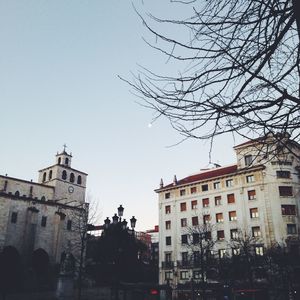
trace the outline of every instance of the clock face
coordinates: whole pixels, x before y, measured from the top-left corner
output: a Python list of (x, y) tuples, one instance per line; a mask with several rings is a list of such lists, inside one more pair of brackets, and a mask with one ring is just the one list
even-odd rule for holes
[(74, 192), (74, 188), (71, 186), (69, 186), (68, 189), (69, 193), (73, 193)]

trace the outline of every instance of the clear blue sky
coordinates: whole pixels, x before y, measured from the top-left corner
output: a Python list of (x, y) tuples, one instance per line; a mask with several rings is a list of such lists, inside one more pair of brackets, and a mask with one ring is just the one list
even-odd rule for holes
[[(136, 72), (139, 64), (159, 70), (169, 67), (176, 69), (176, 64), (170, 62), (166, 67), (166, 59), (145, 44), (141, 37), (148, 35), (132, 6), (132, 2), (127, 0), (91, 1), (67, 0), (0, 0), (0, 93), (1, 115), (0, 119), (1, 137), (0, 173), (28, 180), (32, 179), (37, 180), (37, 170), (52, 164), (57, 151), (61, 151), (65, 142), (73, 155), (73, 167), (89, 174), (87, 187), (90, 194), (99, 204), (102, 220), (107, 216), (112, 216), (120, 203), (125, 207), (124, 216), (129, 219), (134, 214), (138, 220), (136, 229), (143, 230), (151, 228), (158, 223), (158, 211), (157, 196), (153, 190), (158, 187), (161, 176), (167, 184), (171, 180), (176, 173), (178, 179), (207, 166), (209, 145), (198, 140), (188, 141), (175, 147), (168, 147), (181, 139), (165, 120), (160, 120), (149, 127), (153, 113), (137, 104), (138, 99), (129, 91), (129, 87), (117, 78), (117, 74), (130, 79), (130, 71)], [(172, 4), (172, 10), (168, 0), (142, 0), (134, 2), (139, 11), (147, 11), (163, 17), (167, 12), (173, 16), (182, 13), (182, 4)], [(233, 143), (231, 139), (222, 138), (216, 141), (212, 159), (222, 165), (234, 162)]]

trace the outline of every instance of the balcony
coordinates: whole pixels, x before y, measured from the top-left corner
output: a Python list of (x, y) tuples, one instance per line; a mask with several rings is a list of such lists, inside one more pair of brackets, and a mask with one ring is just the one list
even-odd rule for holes
[(172, 269), (174, 266), (174, 262), (172, 261), (162, 261), (162, 269)]
[(186, 260), (178, 260), (177, 262), (177, 266), (180, 268), (189, 268), (193, 266), (192, 261)]

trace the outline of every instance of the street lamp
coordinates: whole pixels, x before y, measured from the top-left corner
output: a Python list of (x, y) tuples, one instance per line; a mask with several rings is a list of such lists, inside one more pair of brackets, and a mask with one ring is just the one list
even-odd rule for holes
[[(104, 220), (104, 224), (103, 228), (106, 230), (107, 230), (114, 227), (115, 229), (128, 230), (127, 224), (129, 223), (124, 219), (122, 220), (124, 209), (124, 208), (121, 204), (117, 209), (117, 213), (114, 214), (111, 221), (109, 217), (108, 217)], [(133, 232), (136, 225), (137, 220), (133, 215), (132, 218), (130, 220), (130, 227)]]
[(119, 219), (119, 218), (116, 213), (112, 218), (114, 226), (115, 225), (118, 223)]
[(121, 204), (118, 208), (118, 215), (120, 218), (120, 220), (123, 215), (124, 209)]
[(124, 219), (121, 223), (123, 231), (124, 230), (127, 228), (127, 224), (128, 222)]
[(136, 223), (137, 219), (133, 216), (130, 220), (130, 222), (132, 230), (134, 230)]
[(107, 217), (104, 222), (104, 228), (107, 229), (109, 228), (111, 222), (109, 218)]

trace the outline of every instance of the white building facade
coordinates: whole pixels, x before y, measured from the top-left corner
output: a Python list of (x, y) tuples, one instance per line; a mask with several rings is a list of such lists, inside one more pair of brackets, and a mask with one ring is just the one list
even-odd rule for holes
[(74, 230), (74, 212), (84, 207), (85, 201), (85, 195), (87, 174), (72, 168), (71, 163), (72, 155), (64, 151), (57, 154), (55, 164), (39, 171), (39, 177), (38, 182), (28, 181), (21, 179), (0, 175), (0, 252), (8, 247), (16, 250), (19, 254), (25, 264), (31, 261), (34, 253), (43, 253), (47, 255), (51, 264), (58, 264), (61, 260), (62, 254), (67, 251), (72, 251), (72, 246), (78, 234)]
[(300, 197), (299, 172), (299, 144), (290, 143), (291, 153), (286, 153), (278, 149), (273, 151), (276, 155), (266, 155), (264, 149), (266, 143), (259, 140), (245, 143), (234, 147), (236, 154), (237, 163), (226, 167), (218, 167), (206, 170), (179, 180), (175, 176), (172, 184), (164, 185), (161, 180), (160, 188), (156, 190), (159, 198), (159, 280), (161, 285), (170, 282), (174, 285), (188, 281), (194, 276), (191, 269), (186, 267), (181, 263), (190, 250), (187, 245), (191, 229), (206, 223), (212, 224), (211, 238), (216, 241), (213, 247), (213, 252), (221, 257), (225, 255), (232, 255), (234, 250), (230, 247), (230, 242), (240, 231), (257, 239), (257, 243), (252, 251), (261, 256), (265, 249), (277, 243), (293, 247), (299, 247), (299, 201)]

